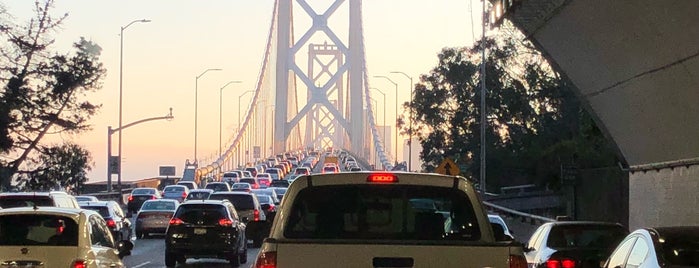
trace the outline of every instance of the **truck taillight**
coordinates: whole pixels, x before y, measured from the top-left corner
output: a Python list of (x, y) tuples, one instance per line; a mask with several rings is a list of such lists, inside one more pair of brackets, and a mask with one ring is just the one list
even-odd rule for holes
[(276, 253), (275, 251), (272, 251), (268, 252), (264, 252), (260, 254), (259, 255), (257, 260), (255, 264), (255, 268), (276, 268)]
[(528, 267), (527, 262), (525, 257), (521, 255), (510, 255), (509, 260), (509, 267), (512, 268), (526, 268)]
[(84, 260), (76, 260), (72, 263), (71, 267), (74, 268), (86, 268), (86, 265)]
[(550, 259), (546, 261), (546, 268), (574, 268), (576, 267), (575, 263), (576, 264), (574, 260), (570, 259)]
[(367, 182), (374, 183), (394, 183), (398, 182), (398, 178), (393, 174), (383, 173), (379, 173), (375, 174), (372, 174), (367, 177)]

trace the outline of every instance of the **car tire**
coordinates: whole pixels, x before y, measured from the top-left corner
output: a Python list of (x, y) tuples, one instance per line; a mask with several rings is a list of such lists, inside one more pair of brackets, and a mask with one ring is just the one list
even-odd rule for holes
[(229, 260), (231, 267), (239, 267), (241, 263), (240, 255), (236, 254), (232, 256), (231, 256)]
[(243, 264), (247, 263), (247, 243), (244, 243), (243, 250), (241, 254), (240, 255), (240, 263)]
[(136, 238), (139, 239), (143, 239), (143, 233), (140, 231), (136, 231)]
[(165, 254), (165, 265), (168, 267), (174, 267), (176, 264), (176, 260), (175, 256), (171, 253), (166, 251)]

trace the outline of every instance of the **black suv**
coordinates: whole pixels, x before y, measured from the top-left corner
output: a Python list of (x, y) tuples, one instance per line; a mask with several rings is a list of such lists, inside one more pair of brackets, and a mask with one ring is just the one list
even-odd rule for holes
[(81, 208), (95, 211), (99, 213), (104, 219), (113, 237), (114, 241), (121, 241), (126, 240), (130, 241), (132, 233), (131, 222), (127, 217), (119, 205), (116, 201), (86, 201), (82, 202), (78, 202)]
[(245, 218), (240, 219), (234, 205), (226, 200), (193, 200), (181, 204), (170, 221), (166, 236), (165, 262), (166, 266), (171, 267), (177, 263), (184, 264), (187, 258), (218, 258), (228, 260), (233, 267), (247, 262), (247, 246)]
[(267, 221), (266, 213), (264, 213), (260, 203), (255, 194), (244, 192), (216, 192), (209, 195), (209, 200), (227, 200), (231, 202), (239, 213), (241, 217), (245, 219), (247, 237), (253, 241), (253, 246), (257, 247), (261, 246), (263, 239), (269, 236), (272, 221)]

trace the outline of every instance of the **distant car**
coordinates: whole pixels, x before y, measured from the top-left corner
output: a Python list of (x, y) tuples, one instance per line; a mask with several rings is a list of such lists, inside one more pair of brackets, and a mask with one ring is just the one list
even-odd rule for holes
[(196, 189), (198, 189), (198, 185), (193, 181), (180, 181), (176, 184), (178, 185), (182, 185), (187, 187), (190, 191)]
[(339, 169), (337, 165), (326, 165), (328, 166), (324, 166), (322, 170), (322, 173), (339, 173)]
[(189, 193), (189, 189), (185, 186), (181, 185), (168, 185), (163, 189), (162, 198), (165, 199), (171, 199), (176, 200), (179, 202), (184, 202), (184, 201)]
[(349, 171), (353, 172), (362, 171), (361, 167), (355, 166), (352, 167), (351, 168), (350, 166)]
[(159, 199), (157, 200), (149, 200), (145, 202), (137, 214), (135, 227), (136, 237), (140, 239), (143, 238), (148, 238), (149, 234), (156, 233), (164, 234), (166, 232), (169, 222), (180, 203), (176, 200), (168, 199)]
[(211, 182), (207, 184), (205, 188), (213, 190), (214, 192), (223, 191), (230, 191), (230, 187), (228, 183), (222, 182)]
[(90, 201), (99, 201), (99, 200), (97, 197), (93, 196), (80, 195), (82, 196), (75, 196), (77, 202)]
[(681, 227), (666, 227), (644, 228), (634, 231), (621, 241), (602, 267), (606, 268), (625, 267), (655, 268), (666, 267), (699, 267), (699, 226), (685, 226)]
[(610, 254), (612, 249), (629, 233), (621, 224), (604, 222), (572, 221), (557, 221), (542, 224), (532, 235), (524, 248), (525, 256), (530, 267), (562, 267), (567, 264), (576, 267), (598, 267)]
[(270, 183), (269, 187), (288, 187), (290, 184), (291, 183), (287, 180), (274, 180)]
[(247, 192), (251, 192), (252, 188), (252, 187), (249, 183), (242, 182), (238, 183), (232, 184), (231, 191), (238, 191)]
[(240, 217), (248, 219), (246, 223), (246, 235), (248, 238), (253, 240), (253, 246), (258, 248), (261, 244), (263, 239), (268, 235), (270, 227), (265, 214), (262, 210), (261, 206), (255, 194), (243, 192), (215, 192), (208, 198), (211, 200), (229, 200), (235, 207)]
[(78, 203), (82, 209), (89, 209), (98, 212), (104, 219), (115, 241), (130, 240), (132, 235), (132, 224), (116, 201), (87, 201)]
[(212, 257), (228, 260), (233, 268), (247, 262), (247, 248), (246, 227), (241, 216), (230, 202), (219, 200), (206, 200), (202, 201), (188, 201), (179, 206), (169, 223), (165, 239), (165, 265), (172, 268), (177, 263), (184, 264), (187, 258)]
[(492, 223), (500, 225), (503, 229), (504, 234), (511, 240), (514, 240), (514, 237), (510, 231), (509, 228), (503, 219), (498, 215), (492, 214), (488, 214), (488, 218), (490, 223)]
[(208, 199), (209, 195), (214, 192), (212, 189), (196, 189), (190, 191), (185, 201), (192, 200), (204, 200)]
[(257, 189), (261, 188), (260, 184), (257, 179), (253, 178), (243, 178), (238, 182), (243, 183), (247, 183), (251, 185), (252, 189)]
[(279, 203), (275, 204), (276, 197), (273, 197), (269, 195), (263, 194), (257, 194), (258, 201), (260, 202), (262, 210), (265, 214), (266, 218), (271, 221), (273, 221), (273, 220), (276, 215), (277, 209), (276, 207)]
[(297, 167), (294, 171), (294, 173), (292, 174), (299, 175), (310, 175), (311, 173), (311, 172), (310, 168), (306, 167)]
[(44, 207), (33, 208), (29, 207), (19, 207), (0, 210), (0, 262), (2, 267), (96, 267), (95, 263), (100, 263), (107, 267), (125, 267), (120, 258), (130, 255), (133, 248), (133, 243), (127, 240), (119, 241), (114, 240), (104, 219), (95, 211), (76, 208)]
[(257, 173), (259, 174), (255, 177), (260, 186), (260, 188), (264, 188), (269, 187), (269, 185), (271, 182), (272, 178), (271, 174), (267, 173)]
[(129, 213), (136, 213), (140, 209), (142, 204), (147, 200), (157, 199), (161, 198), (160, 192), (155, 188), (134, 188), (128, 198), (127, 209)]
[(286, 193), (287, 189), (286, 187), (270, 187), (266, 189), (272, 189), (276, 192), (277, 196), (277, 199), (281, 202), (285, 193)]
[(272, 199), (273, 204), (278, 205), (280, 204), (280, 199), (277, 198), (277, 194), (276, 189), (279, 189), (277, 188), (266, 188), (262, 189), (255, 189), (251, 192), (259, 196), (260, 195), (267, 195), (271, 197)]
[(28, 207), (39, 206), (73, 208), (80, 208), (80, 207), (75, 197), (60, 191), (53, 191), (51, 192), (34, 192), (12, 193), (0, 193), (0, 207), (5, 208), (3, 209), (18, 207)]
[(257, 175), (258, 171), (259, 170), (255, 167), (246, 167), (245, 170), (246, 171), (250, 172), (250, 175), (253, 177)]

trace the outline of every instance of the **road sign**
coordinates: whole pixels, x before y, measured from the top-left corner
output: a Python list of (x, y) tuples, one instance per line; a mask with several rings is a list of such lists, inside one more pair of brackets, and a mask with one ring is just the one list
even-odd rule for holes
[(119, 156), (110, 156), (108, 160), (109, 172), (110, 176), (112, 174), (119, 174), (120, 170), (119, 165)]
[(436, 172), (441, 174), (448, 175), (459, 175), (460, 171), (459, 167), (454, 161), (449, 158), (445, 158), (441, 164), (436, 168)]
[(159, 176), (175, 176), (176, 172), (176, 167), (174, 166), (160, 166), (159, 169)]
[(254, 146), (253, 149), (253, 158), (259, 158), (257, 159), (261, 158), (261, 147), (259, 146)]

